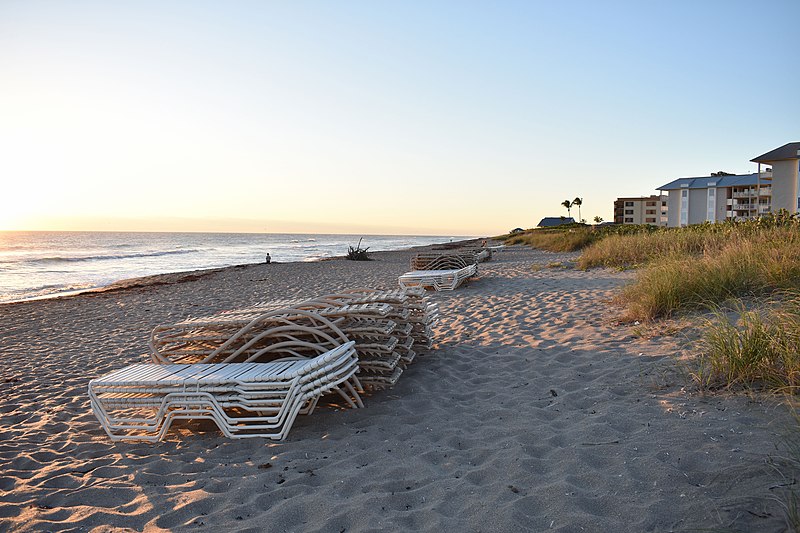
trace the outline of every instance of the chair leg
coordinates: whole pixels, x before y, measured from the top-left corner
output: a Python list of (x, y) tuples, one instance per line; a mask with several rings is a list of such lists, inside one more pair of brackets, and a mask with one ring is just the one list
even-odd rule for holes
[(345, 380), (344, 385), (348, 390), (352, 396), (354, 398), (358, 408), (364, 408), (364, 405), (361, 399), (359, 394), (350, 382)]

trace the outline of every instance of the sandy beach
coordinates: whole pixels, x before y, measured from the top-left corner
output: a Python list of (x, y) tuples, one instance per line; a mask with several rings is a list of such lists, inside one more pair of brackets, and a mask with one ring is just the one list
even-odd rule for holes
[(145, 362), (148, 335), (155, 325), (272, 299), (305, 298), (355, 287), (394, 288), (413, 251), (375, 253), (373, 262), (330, 261), (246, 266), (163, 276), (110, 291), (0, 306), (0, 530), (7, 531), (418, 531), (631, 531), (685, 531), (711, 528), (740, 531), (785, 531), (779, 472), (771, 466), (792, 417), (774, 398), (724, 394), (702, 395), (689, 384), (677, 360), (693, 353), (684, 331), (663, 336), (641, 336), (636, 326), (619, 324), (611, 298), (636, 273), (602, 269), (585, 272), (569, 267), (576, 256), (511, 246), (480, 266), (480, 277), (453, 292), (430, 293), (442, 312), (434, 348), (406, 370), (396, 387), (365, 396), (366, 409), (350, 410), (328, 403), (297, 422), (285, 442), (227, 439), (212, 425), (185, 422), (172, 429), (166, 440), (155, 444), (111, 442), (90, 410), (86, 389), (90, 379), (135, 362)]

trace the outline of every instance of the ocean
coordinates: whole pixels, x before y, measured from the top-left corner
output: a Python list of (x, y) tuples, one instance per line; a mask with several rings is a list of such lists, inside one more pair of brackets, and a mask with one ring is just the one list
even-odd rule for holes
[[(74, 232), (0, 232), (0, 303), (56, 296), (103, 287), (120, 280), (159, 274), (264, 262), (268, 252), (273, 262), (313, 261), (346, 254), (349, 246), (356, 247), (361, 236), (353, 235), (193, 233)], [(363, 236), (361, 247), (369, 247), (370, 251), (394, 250), (469, 238), (465, 236)]]

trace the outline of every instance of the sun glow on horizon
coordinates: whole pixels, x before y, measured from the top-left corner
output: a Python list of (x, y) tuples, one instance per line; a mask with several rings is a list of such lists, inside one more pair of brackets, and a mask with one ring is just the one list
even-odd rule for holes
[(60, 217), (44, 216), (35, 221), (21, 216), (22, 223), (0, 224), (0, 231), (65, 231), (158, 232), (217, 233), (311, 234), (385, 235), (434, 236), (489, 236), (494, 234), (487, 233), (479, 228), (456, 226), (442, 228), (438, 226), (420, 227), (367, 224), (328, 223), (324, 222), (271, 221), (239, 219), (204, 219), (169, 217), (137, 218)]

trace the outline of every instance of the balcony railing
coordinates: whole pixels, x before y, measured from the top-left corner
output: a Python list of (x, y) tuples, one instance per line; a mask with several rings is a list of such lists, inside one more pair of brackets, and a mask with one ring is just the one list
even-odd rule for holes
[(748, 191), (737, 191), (732, 193), (732, 198), (746, 198), (760, 196), (771, 196), (772, 192), (771, 187), (762, 187), (759, 192), (757, 189), (751, 189)]

